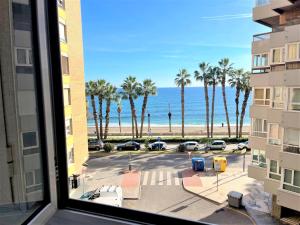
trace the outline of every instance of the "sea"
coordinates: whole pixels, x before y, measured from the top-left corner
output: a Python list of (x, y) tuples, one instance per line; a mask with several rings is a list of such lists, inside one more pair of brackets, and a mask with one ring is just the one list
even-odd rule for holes
[[(165, 126), (169, 124), (169, 119), (168, 114), (170, 109), (172, 116), (171, 118), (173, 126), (181, 126), (181, 95), (180, 88), (173, 87), (171, 88), (158, 88), (157, 95), (149, 97), (147, 107), (145, 118), (145, 125), (147, 125), (148, 119), (148, 112), (150, 115), (150, 120), (151, 126)], [(205, 102), (204, 87), (185, 87), (185, 126), (206, 126)], [(222, 124), (226, 125), (226, 116), (225, 114), (221, 87), (216, 87), (215, 101), (214, 124), (217, 126)], [(233, 126), (235, 123), (235, 89), (230, 87), (226, 87), (226, 93), (230, 122)], [(131, 114), (130, 105), (128, 100), (123, 100), (122, 103), (121, 122), (123, 127), (131, 126)], [(118, 119), (117, 104), (112, 102), (110, 116), (110, 126), (118, 126)], [(140, 97), (135, 100), (135, 106), (138, 118), (138, 122), (140, 124), (142, 107), (143, 97)], [(92, 111), (90, 97), (87, 97), (88, 103), (88, 126), (91, 127), (95, 126)], [(250, 95), (244, 120), (244, 125), (250, 125), (249, 106), (252, 102), (252, 96)], [(209, 88), (210, 114), (211, 112), (212, 87)], [(244, 96), (242, 92), (239, 99), (240, 103), (240, 112)], [(104, 101), (103, 108), (103, 116), (105, 119), (105, 103)], [(99, 106), (97, 97), (96, 102), (97, 112)]]

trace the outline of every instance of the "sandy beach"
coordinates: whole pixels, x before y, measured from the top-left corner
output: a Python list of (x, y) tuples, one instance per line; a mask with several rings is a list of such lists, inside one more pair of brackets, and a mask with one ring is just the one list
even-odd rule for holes
[[(177, 126), (172, 126), (172, 129), (170, 133), (169, 128), (168, 126), (155, 126), (151, 127), (151, 134), (148, 133), (148, 127), (144, 127), (144, 136), (150, 135), (155, 136), (180, 136), (181, 134), (181, 126), (175, 125)], [(204, 126), (186, 126), (185, 129), (185, 135), (188, 136), (206, 136), (206, 127)], [(122, 133), (120, 133), (120, 131), (119, 127), (114, 126), (109, 128), (109, 136), (131, 136), (131, 131), (132, 133), (131, 127), (122, 127)], [(221, 127), (223, 126), (214, 126), (214, 135), (222, 135), (227, 136), (228, 131), (227, 126)], [(244, 135), (248, 135), (250, 131), (250, 126), (246, 124), (243, 128), (243, 133)], [(89, 127), (88, 130), (89, 135), (94, 135), (95, 133), (95, 128), (93, 127)], [(232, 125), (231, 128), (232, 135), (234, 138), (235, 130), (235, 126)]]

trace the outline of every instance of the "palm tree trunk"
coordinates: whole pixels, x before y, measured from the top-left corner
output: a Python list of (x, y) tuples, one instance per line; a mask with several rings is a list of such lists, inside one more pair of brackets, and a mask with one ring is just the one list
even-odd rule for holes
[(250, 94), (251, 90), (250, 88), (246, 88), (244, 96), (244, 99), (242, 105), (242, 109), (240, 117), (240, 122), (239, 137), (241, 138), (242, 136), (243, 122), (246, 110), (247, 104)]
[(110, 108), (111, 102), (112, 101), (108, 100), (106, 102), (106, 115), (105, 117), (106, 121), (105, 126), (105, 130), (104, 139), (107, 139), (109, 126), (110, 116)]
[[(133, 119), (133, 113), (132, 113), (132, 115), (131, 115), (131, 122), (132, 122), (132, 137), (134, 139), (134, 119)], [(133, 112), (133, 111), (132, 111)]]
[(225, 84), (226, 80), (225, 82), (225, 78), (226, 77), (222, 78), (222, 92), (224, 105), (224, 109), (225, 111), (227, 124), (228, 130), (228, 136), (231, 137), (231, 130), (229, 117), (227, 105)]
[(213, 134), (214, 120), (214, 110), (215, 94), (215, 88), (216, 86), (214, 81), (213, 86), (212, 100), (212, 104), (211, 108), (212, 106), (211, 119), (211, 138), (213, 138)]
[(131, 106), (132, 114), (134, 122), (134, 125), (136, 133), (136, 138), (137, 138), (139, 137), (138, 132), (138, 127), (137, 120), (136, 111), (133, 99), (131, 98), (133, 97), (129, 97), (130, 102)]
[(121, 111), (122, 110), (118, 109), (118, 117), (119, 127), (120, 133), (122, 133), (121, 120)]
[(207, 134), (208, 139), (210, 135), (209, 122), (209, 102), (208, 89), (208, 85), (206, 81), (204, 81), (204, 90), (205, 94), (206, 110), (206, 118)]
[(237, 85), (236, 88), (236, 96), (235, 100), (236, 106), (236, 138), (238, 138), (239, 130), (239, 104), (240, 88), (238, 83), (235, 85)]
[(182, 119), (182, 135), (183, 139), (185, 137), (184, 124), (184, 84), (182, 84), (181, 87), (181, 103)]
[(95, 104), (95, 100), (93, 95), (91, 95), (91, 101), (92, 105), (93, 113), (95, 124), (95, 126), (97, 138), (99, 141), (99, 134), (98, 121), (96, 108)]
[(99, 114), (100, 130), (100, 138), (103, 139), (103, 100), (101, 96), (98, 96), (99, 106)]
[(143, 128), (145, 113), (147, 104), (148, 96), (146, 93), (143, 100), (142, 108), (141, 121), (140, 136), (141, 139), (143, 136)]

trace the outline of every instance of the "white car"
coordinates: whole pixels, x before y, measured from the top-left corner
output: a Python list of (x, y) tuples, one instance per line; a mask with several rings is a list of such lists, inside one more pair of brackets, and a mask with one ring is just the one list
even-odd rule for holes
[(245, 142), (239, 143), (237, 146), (238, 149), (240, 150), (247, 149), (245, 150), (250, 150), (251, 149), (249, 145), (249, 142), (247, 141)]
[(206, 147), (208, 148), (206, 149), (211, 150), (225, 150), (226, 146), (226, 145), (225, 141), (221, 140), (216, 140), (214, 141)]
[(195, 141), (188, 141), (181, 144), (181, 146), (184, 146), (184, 149), (190, 151), (198, 151), (200, 148), (199, 143)]
[(111, 185), (109, 186), (102, 186), (101, 188), (97, 188), (97, 189), (86, 193), (79, 199), (83, 200), (89, 200), (96, 203), (110, 205), (120, 207), (122, 207), (123, 196), (122, 189), (120, 186)]

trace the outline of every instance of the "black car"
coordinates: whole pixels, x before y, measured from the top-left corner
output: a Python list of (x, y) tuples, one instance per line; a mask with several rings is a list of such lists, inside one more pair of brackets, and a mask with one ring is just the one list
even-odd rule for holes
[(127, 142), (122, 144), (117, 145), (117, 150), (139, 150), (140, 148), (140, 144), (138, 142), (132, 141)]
[(167, 144), (165, 142), (157, 141), (159, 142), (155, 142), (151, 144), (150, 144), (148, 149), (151, 150), (166, 150), (167, 148)]

